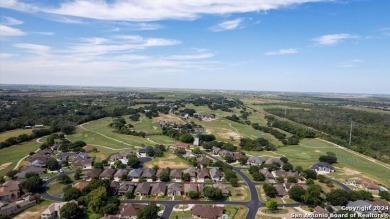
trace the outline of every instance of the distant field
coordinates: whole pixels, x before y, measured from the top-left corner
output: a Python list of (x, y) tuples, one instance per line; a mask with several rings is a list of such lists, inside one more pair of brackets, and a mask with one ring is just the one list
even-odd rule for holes
[(39, 148), (41, 144), (36, 142), (36, 139), (33, 139), (33, 140), (9, 147), (1, 149), (0, 152), (0, 175), (5, 175), (8, 171), (13, 169), (16, 165), (19, 160), (25, 156)]
[(2, 142), (11, 137), (16, 137), (22, 134), (28, 134), (28, 135), (32, 133), (32, 129), (14, 129), (16, 130), (12, 130), (0, 133), (0, 142)]
[(279, 147), (277, 151), (273, 152), (246, 152), (253, 155), (257, 154), (265, 156), (265, 158), (272, 157), (279, 157), (283, 155), (287, 156), (292, 164), (295, 166), (300, 165), (305, 168), (309, 168), (313, 164), (318, 161), (319, 156), (329, 151), (335, 153), (338, 159), (338, 163), (334, 165), (337, 169), (335, 173), (329, 175), (339, 179), (345, 179), (354, 176), (364, 177), (374, 179), (390, 187), (390, 170), (382, 166), (358, 156), (340, 148), (338, 148), (328, 143), (315, 139), (303, 139), (300, 145), (294, 146)]
[(125, 118), (127, 122), (133, 125), (136, 131), (143, 131), (147, 133), (156, 134), (161, 134), (162, 132), (162, 130), (158, 123), (153, 121), (153, 120), (143, 116), (140, 117), (140, 121), (133, 121), (127, 118), (129, 117), (127, 115)]

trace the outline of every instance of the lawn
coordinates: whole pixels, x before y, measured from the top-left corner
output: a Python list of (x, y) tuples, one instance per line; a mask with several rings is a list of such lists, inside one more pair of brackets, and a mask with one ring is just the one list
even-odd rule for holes
[(136, 131), (143, 131), (147, 133), (154, 134), (161, 134), (162, 132), (162, 130), (159, 124), (152, 119), (146, 118), (148, 117), (142, 116), (140, 117), (140, 121), (133, 121), (127, 118), (130, 116), (126, 116), (125, 118), (127, 122), (133, 125)]
[(0, 135), (0, 142), (2, 142), (11, 137), (16, 137), (22, 134), (32, 134), (32, 129), (16, 129), (8, 131), (4, 132), (1, 132)]
[(263, 186), (261, 185), (256, 185), (256, 188), (259, 199), (260, 200), (264, 202), (265, 202), (267, 198), (263, 190)]
[(41, 144), (36, 142), (36, 138), (32, 140), (28, 141), (20, 144), (5, 148), (1, 149), (0, 150), (0, 175), (5, 175), (8, 171), (13, 169), (16, 165), (19, 160), (29, 154), (29, 152), (32, 152), (39, 148)]
[(172, 219), (180, 218), (191, 219), (192, 217), (191, 212), (189, 211), (172, 211), (172, 212), (169, 218)]
[(187, 168), (191, 166), (184, 160), (178, 157), (174, 154), (170, 152), (166, 151), (168, 152), (164, 152), (164, 157), (160, 157), (154, 158), (150, 161), (144, 164), (145, 167), (147, 168), (151, 168), (156, 165), (160, 168), (168, 168), (166, 167), (175, 168)]
[(51, 182), (48, 186), (48, 193), (54, 196), (61, 197), (61, 196), (63, 192), (63, 188), (67, 186), (64, 184), (62, 184), (55, 180), (56, 181)]
[(101, 161), (108, 158), (111, 154), (118, 152), (118, 150), (114, 150), (101, 147), (95, 147), (97, 148), (97, 152), (90, 152), (89, 155), (91, 157), (96, 157), (97, 162), (98, 161)]
[(231, 201), (250, 201), (250, 195), (249, 188), (247, 186), (233, 187), (230, 185), (229, 184), (228, 188), (231, 193)]
[(246, 216), (248, 213), (248, 208), (244, 206), (240, 205), (225, 205), (225, 212), (223, 213), (227, 214), (230, 219), (239, 219), (246, 218)]
[(14, 217), (12, 218), (17, 219), (23, 219), (27, 218), (32, 219), (40, 219), (41, 215), (41, 211), (42, 212), (53, 202), (45, 199), (41, 199), (43, 200), (38, 204), (21, 212)]
[(330, 151), (336, 154), (339, 163), (335, 164), (336, 170), (337, 171), (334, 173), (328, 175), (342, 181), (348, 178), (355, 176), (365, 177), (382, 183), (388, 187), (390, 186), (390, 171), (386, 168), (343, 149), (317, 139), (302, 139), (300, 145), (279, 147), (277, 151), (273, 152), (246, 152), (249, 154), (254, 155), (258, 155), (266, 157), (278, 157), (286, 155), (291, 163), (295, 166), (300, 165), (304, 168), (308, 168), (314, 163), (318, 162), (318, 157)]

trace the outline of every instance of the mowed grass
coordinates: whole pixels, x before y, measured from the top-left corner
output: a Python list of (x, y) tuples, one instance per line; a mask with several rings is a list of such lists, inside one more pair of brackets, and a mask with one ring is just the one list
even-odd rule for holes
[(126, 116), (125, 119), (127, 122), (128, 123), (133, 125), (135, 130), (138, 131), (143, 131), (147, 133), (154, 134), (161, 134), (162, 132), (162, 130), (159, 124), (152, 119), (146, 118), (148, 117), (142, 116), (140, 117), (140, 121), (133, 121), (128, 118), (130, 116)]
[(180, 158), (174, 154), (170, 152), (164, 152), (164, 156), (162, 157), (158, 157), (154, 158), (150, 161), (144, 164), (145, 167), (147, 168), (151, 168), (155, 166), (156, 165), (160, 168), (168, 168), (166, 167), (175, 168), (187, 168), (191, 166), (184, 160)]
[(225, 205), (224, 209), (224, 213), (227, 214), (230, 219), (239, 219), (246, 218), (246, 217), (248, 213), (248, 208), (242, 205)]
[(17, 129), (8, 131), (4, 132), (1, 132), (0, 135), (0, 142), (2, 142), (11, 137), (16, 137), (22, 134), (28, 134), (28, 135), (32, 134), (32, 129)]
[(16, 165), (19, 160), (29, 154), (29, 152), (32, 152), (39, 148), (41, 144), (36, 142), (36, 139), (33, 139), (33, 140), (16, 145), (11, 146), (6, 148), (0, 149), (0, 164), (1, 168), (0, 171), (0, 175), (5, 175), (8, 171), (13, 169)]
[(350, 177), (358, 175), (361, 177), (365, 177), (379, 182), (387, 186), (390, 186), (390, 170), (387, 168), (352, 153), (341, 148), (336, 147), (333, 145), (318, 139), (302, 139), (300, 145), (279, 147), (277, 151), (273, 152), (247, 152), (248, 154), (255, 155), (260, 155), (266, 158), (271, 157), (279, 157), (283, 155), (287, 156), (290, 162), (295, 166), (300, 165), (304, 168), (308, 168), (313, 164), (317, 162), (320, 155), (326, 154), (327, 152), (331, 152), (335, 153), (338, 159), (338, 163), (334, 165), (337, 168), (335, 173), (330, 174), (329, 176), (344, 180)]

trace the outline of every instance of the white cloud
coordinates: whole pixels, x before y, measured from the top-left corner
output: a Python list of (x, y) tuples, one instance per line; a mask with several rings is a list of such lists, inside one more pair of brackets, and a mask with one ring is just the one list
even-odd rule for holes
[(214, 54), (212, 53), (198, 53), (196, 54), (187, 54), (175, 55), (169, 56), (165, 59), (183, 60), (192, 60), (201, 59), (205, 59), (209, 58), (214, 57)]
[(270, 56), (275, 55), (283, 55), (294, 54), (298, 53), (298, 50), (294, 48), (289, 48), (285, 49), (282, 49), (270, 51), (269, 51), (264, 54)]
[(60, 15), (106, 20), (139, 21), (153, 21), (169, 19), (178, 19), (182, 20), (195, 19), (203, 14), (209, 15), (213, 14), (218, 15), (238, 13), (266, 11), (294, 5), (312, 2), (333, 1), (331, 0), (274, 0), (270, 1), (260, 0), (195, 0), (170, 0), (162, 1), (150, 0), (134, 1), (82, 0), (75, 0), (65, 1), (58, 6), (42, 6), (38, 7), (34, 5), (15, 0), (1, 0), (0, 6), (16, 10), (31, 11), (39, 10), (43, 12)]
[(15, 25), (19, 25), (24, 23), (23, 21), (16, 19), (12, 17), (4, 16), (2, 19), (2, 23), (4, 23), (6, 25), (11, 25), (9, 26)]
[(239, 19), (230, 20), (222, 22), (215, 26), (211, 27), (211, 30), (215, 32), (217, 32), (229, 30), (233, 30), (239, 27), (243, 20), (241, 18), (237, 18)]
[(0, 53), (0, 57), (1, 59), (10, 58), (16, 56), (16, 54), (8, 53)]
[(22, 30), (15, 28), (4, 25), (0, 25), (0, 36), (18, 36), (25, 35), (25, 31), (24, 33)]
[(53, 32), (41, 32), (37, 31), (39, 32), (31, 32), (34, 34), (42, 35), (49, 36), (53, 36), (56, 34)]
[(49, 52), (50, 48), (50, 47), (42, 45), (37, 44), (25, 43), (17, 43), (19, 44), (14, 44), (14, 47), (24, 49), (28, 51), (29, 52), (39, 55), (45, 55)]
[(359, 59), (353, 59), (344, 61), (338, 63), (338, 66), (342, 68), (352, 68), (357, 66), (364, 61), (361, 60)]
[(354, 39), (359, 37), (357, 36), (344, 33), (339, 33), (341, 34), (334, 34), (324, 35), (317, 38), (313, 39), (317, 44), (324, 45), (335, 45), (339, 43), (341, 41), (347, 39)]

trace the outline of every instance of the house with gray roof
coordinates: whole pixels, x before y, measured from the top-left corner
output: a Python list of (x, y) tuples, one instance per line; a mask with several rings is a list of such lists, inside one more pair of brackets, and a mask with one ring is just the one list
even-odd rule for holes
[(135, 195), (142, 196), (148, 195), (150, 190), (150, 183), (146, 182), (142, 182), (144, 183), (139, 183), (134, 192)]
[(177, 196), (181, 195), (181, 190), (182, 192), (181, 185), (182, 184), (176, 183), (170, 183), (169, 185), (168, 183), (167, 190), (167, 195), (170, 196)]
[(280, 165), (278, 166), (283, 166), (284, 164), (285, 163), (281, 160), (279, 159), (281, 158), (270, 158), (264, 162), (266, 163), (264, 164), (271, 164), (276, 163)]
[(154, 183), (152, 186), (151, 195), (156, 196), (161, 196), (165, 195), (166, 189), (166, 184), (162, 182), (157, 182), (159, 183)]
[(318, 173), (326, 173), (335, 172), (335, 168), (333, 166), (326, 162), (319, 162), (315, 164), (310, 167), (310, 169), (316, 171)]
[(223, 174), (221, 170), (218, 169), (220, 168), (216, 168), (214, 167), (210, 169), (210, 178), (215, 182), (221, 181), (223, 177)]
[(173, 179), (177, 182), (181, 182), (182, 176), (182, 170), (180, 169), (175, 169), (171, 170), (170, 174), (170, 178)]
[(146, 168), (148, 169), (144, 169), (142, 173), (141, 178), (144, 178), (151, 179), (153, 175), (154, 176), (156, 174), (156, 170), (152, 168)]
[(116, 173), (114, 175), (114, 179), (115, 181), (119, 181), (121, 180), (123, 176), (127, 174), (127, 170), (125, 169), (118, 169)]
[(266, 161), (265, 160), (265, 159), (259, 156), (250, 156), (252, 157), (248, 158), (247, 163), (251, 165), (259, 165), (259, 166)]
[(130, 171), (128, 175), (128, 177), (134, 179), (138, 179), (140, 178), (143, 171), (142, 169), (134, 169), (130, 170)]

